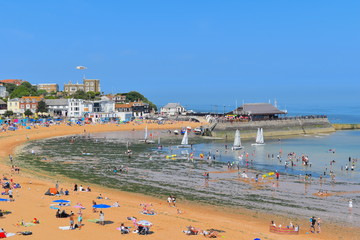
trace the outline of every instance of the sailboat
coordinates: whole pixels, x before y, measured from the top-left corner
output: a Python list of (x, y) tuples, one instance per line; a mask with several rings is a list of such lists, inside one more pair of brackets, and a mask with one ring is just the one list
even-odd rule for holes
[(156, 143), (152, 140), (149, 140), (148, 138), (148, 134), (147, 125), (145, 128), (145, 132), (144, 139), (143, 140), (139, 140), (140, 142), (149, 143), (147, 144)]
[(264, 143), (263, 128), (258, 128), (256, 139), (256, 143), (252, 144), (252, 146), (257, 146), (266, 144)]
[(239, 150), (243, 148), (243, 146), (241, 144), (241, 140), (240, 131), (238, 130), (236, 130), (235, 135), (234, 144), (232, 148), (232, 150)]
[(191, 147), (188, 143), (188, 133), (186, 130), (185, 132), (182, 139), (181, 145), (178, 146), (178, 148), (191, 148)]

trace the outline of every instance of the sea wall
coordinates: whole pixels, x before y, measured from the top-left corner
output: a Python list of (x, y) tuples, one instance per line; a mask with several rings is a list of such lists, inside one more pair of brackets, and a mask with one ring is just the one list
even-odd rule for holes
[(335, 129), (336, 130), (351, 130), (360, 129), (360, 124), (333, 124), (333, 126)]
[(265, 138), (266, 137), (277, 137), (291, 135), (297, 135), (310, 134), (323, 133), (334, 132), (335, 128), (331, 125), (327, 118), (317, 118), (313, 119), (294, 119), (263, 121), (241, 122), (221, 122), (214, 124), (211, 134), (215, 137), (219, 137), (224, 138), (228, 137), (233, 136), (236, 129), (240, 129), (242, 138), (252, 138), (256, 136), (257, 128), (263, 128)]

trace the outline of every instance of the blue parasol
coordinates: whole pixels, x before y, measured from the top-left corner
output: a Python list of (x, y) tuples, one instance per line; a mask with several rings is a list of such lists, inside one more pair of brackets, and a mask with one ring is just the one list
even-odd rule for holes
[(60, 200), (55, 200), (52, 202), (61, 203), (67, 203), (71, 202), (67, 200), (58, 199)]
[(0, 201), (9, 201), (9, 199), (0, 198)]
[(93, 208), (110, 208), (111, 206), (110, 205), (102, 204), (96, 204), (98, 205), (93, 205)]

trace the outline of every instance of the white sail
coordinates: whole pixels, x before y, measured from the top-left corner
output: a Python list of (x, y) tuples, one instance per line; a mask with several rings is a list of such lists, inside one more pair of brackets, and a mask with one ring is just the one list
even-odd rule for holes
[(240, 149), (242, 148), (241, 141), (240, 131), (238, 130), (236, 130), (235, 137), (234, 141), (233, 150)]
[(147, 129), (147, 125), (145, 129), (145, 134), (144, 139), (147, 140), (148, 134)]
[(182, 145), (188, 145), (188, 135), (187, 131), (185, 131), (181, 144)]
[(260, 139), (261, 137), (260, 134), (261, 136), (261, 132), (260, 128), (258, 128), (257, 133), (256, 140), (255, 141), (256, 143), (260, 143)]
[(252, 146), (263, 145), (264, 145), (264, 139), (263, 132), (263, 128), (258, 128), (256, 139), (256, 143), (252, 144)]
[(263, 132), (263, 128), (260, 129), (260, 134), (259, 143), (264, 144), (264, 139)]
[(161, 143), (160, 137), (158, 137), (158, 145), (162, 144)]

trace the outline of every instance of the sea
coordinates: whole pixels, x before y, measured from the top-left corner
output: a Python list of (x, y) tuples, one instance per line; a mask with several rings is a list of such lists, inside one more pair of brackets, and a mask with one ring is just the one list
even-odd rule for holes
[[(20, 166), (57, 175), (62, 175), (84, 182), (89, 185), (96, 184), (125, 191), (141, 193), (166, 199), (167, 195), (176, 195), (179, 201), (193, 201), (197, 203), (235, 208), (243, 208), (282, 216), (295, 221), (303, 221), (313, 216), (320, 217), (325, 221), (359, 227), (360, 223), (360, 130), (340, 131), (328, 134), (301, 135), (290, 138), (265, 139), (265, 146), (252, 146), (254, 139), (242, 140), (244, 148), (239, 151), (231, 151), (232, 139), (205, 139), (190, 133), (189, 140), (192, 148), (177, 148), (183, 136), (175, 136), (172, 131), (156, 131), (148, 130), (156, 144), (145, 144), (138, 141), (144, 137), (144, 131), (115, 132), (69, 136), (33, 141), (23, 147), (15, 160)], [(308, 115), (328, 115), (330, 120), (335, 123), (360, 123), (359, 108), (328, 110), (314, 108)], [(296, 154), (298, 159), (305, 155), (311, 163), (304, 167), (301, 160), (285, 165), (289, 153)], [(126, 152), (130, 148), (133, 153), (130, 158)], [(275, 177), (275, 171), (281, 175), (278, 181)], [(355, 207), (349, 208), (350, 198)], [(302, 110), (298, 109), (299, 115), (303, 115)], [(209, 179), (203, 176), (209, 172)], [(30, 154), (33, 149), (36, 154)], [(350, 169), (354, 164), (354, 170)]]

